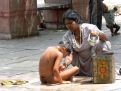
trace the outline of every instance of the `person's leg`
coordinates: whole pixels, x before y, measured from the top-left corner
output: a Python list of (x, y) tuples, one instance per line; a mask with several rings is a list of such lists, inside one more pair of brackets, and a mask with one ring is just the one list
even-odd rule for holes
[(101, 54), (105, 52), (110, 52), (111, 50), (111, 45), (110, 41), (107, 41), (103, 42), (105, 41), (100, 41), (97, 45), (96, 43), (95, 50), (96, 54)]
[(89, 20), (90, 18), (89, 22), (92, 23), (92, 12), (94, 5), (93, 4), (93, 0), (89, 0)]
[(103, 51), (111, 51), (111, 45), (110, 41), (105, 41), (103, 44)]
[(73, 76), (77, 74), (78, 74), (79, 70), (80, 69), (76, 66), (73, 67), (62, 72), (60, 74), (63, 80), (68, 80)]
[(106, 25), (106, 27), (110, 29), (111, 35), (114, 36), (114, 26), (112, 25), (113, 26)]
[(119, 33), (118, 32), (120, 28), (120, 26), (115, 23), (114, 25), (114, 29), (115, 27), (116, 29), (114, 33), (116, 35), (121, 34)]
[(103, 13), (102, 6), (103, 8), (102, 4), (102, 0), (97, 0), (97, 26), (101, 31), (102, 25), (102, 15)]
[(92, 8), (90, 14), (90, 23), (96, 25), (97, 25), (97, 0), (92, 0), (90, 1), (92, 6), (91, 5)]

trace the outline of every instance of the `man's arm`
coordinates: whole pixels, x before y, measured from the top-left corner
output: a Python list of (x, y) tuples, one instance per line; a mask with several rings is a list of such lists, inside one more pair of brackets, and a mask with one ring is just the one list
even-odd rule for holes
[(71, 55), (66, 56), (64, 62), (65, 60), (65, 64), (67, 67), (70, 63), (71, 65), (72, 60), (72, 56), (73, 58), (72, 53), (69, 54)]
[(63, 81), (60, 75), (59, 71), (60, 63), (63, 57), (63, 56), (60, 52), (57, 56), (56, 60), (55, 58), (55, 63), (53, 68), (54, 78), (57, 82), (62, 83)]

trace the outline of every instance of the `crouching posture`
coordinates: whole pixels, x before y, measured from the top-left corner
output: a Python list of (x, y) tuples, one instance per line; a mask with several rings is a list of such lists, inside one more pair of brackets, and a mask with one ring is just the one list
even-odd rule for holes
[(79, 68), (75, 66), (69, 69), (64, 69), (64, 65), (61, 64), (63, 58), (70, 54), (70, 51), (62, 44), (58, 44), (60, 45), (49, 47), (48, 47), (42, 55), (40, 59), (39, 65), (39, 69), (40, 81), (43, 83), (70, 83), (72, 76), (76, 75), (77, 73), (78, 75)]
[(120, 27), (115, 21), (115, 12), (118, 10), (117, 7), (114, 7), (114, 8), (110, 10), (106, 4), (104, 2), (103, 5), (103, 15), (106, 21), (106, 27), (110, 29), (112, 37), (113, 36), (121, 34), (119, 32)]

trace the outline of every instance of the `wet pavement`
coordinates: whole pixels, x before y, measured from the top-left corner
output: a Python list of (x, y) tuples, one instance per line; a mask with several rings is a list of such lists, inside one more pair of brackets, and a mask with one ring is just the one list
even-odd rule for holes
[[(25, 80), (30, 81), (26, 84), (20, 85), (14, 85), (0, 86), (0, 91), (121, 91), (121, 77), (118, 72), (119, 69), (121, 65), (121, 60), (120, 62), (121, 56), (121, 35), (112, 37), (110, 34), (109, 30), (107, 29), (105, 25), (105, 21), (103, 19), (103, 24), (102, 31), (104, 31), (108, 36), (112, 44), (112, 49), (114, 52), (114, 54), (116, 62), (116, 80), (114, 83), (108, 84), (98, 84), (88, 83), (84, 84), (78, 83), (65, 84), (59, 85), (61, 84), (55, 84), (41, 85), (41, 83), (39, 80), (38, 69), (39, 59), (43, 51), (49, 46), (56, 45), (61, 39), (63, 35), (66, 31), (62, 30), (46, 30), (40, 31), (40, 35), (35, 37), (24, 38), (20, 39), (4, 40), (0, 40), (0, 80), (7, 79), (14, 79)], [(116, 22), (121, 25), (121, 16), (116, 16)]]

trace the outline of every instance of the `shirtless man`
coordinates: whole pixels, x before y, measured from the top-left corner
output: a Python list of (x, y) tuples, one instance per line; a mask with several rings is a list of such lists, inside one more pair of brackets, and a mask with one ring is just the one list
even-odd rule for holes
[(73, 78), (71, 77), (77, 74), (79, 70), (78, 66), (77, 68), (76, 66), (69, 69), (64, 70), (66, 69), (64, 69), (64, 65), (61, 64), (63, 58), (70, 54), (70, 51), (66, 48), (65, 47), (63, 44), (60, 44), (57, 46), (48, 47), (42, 55), (40, 59), (39, 66), (39, 71), (40, 79), (42, 83), (70, 83), (70, 79)]

